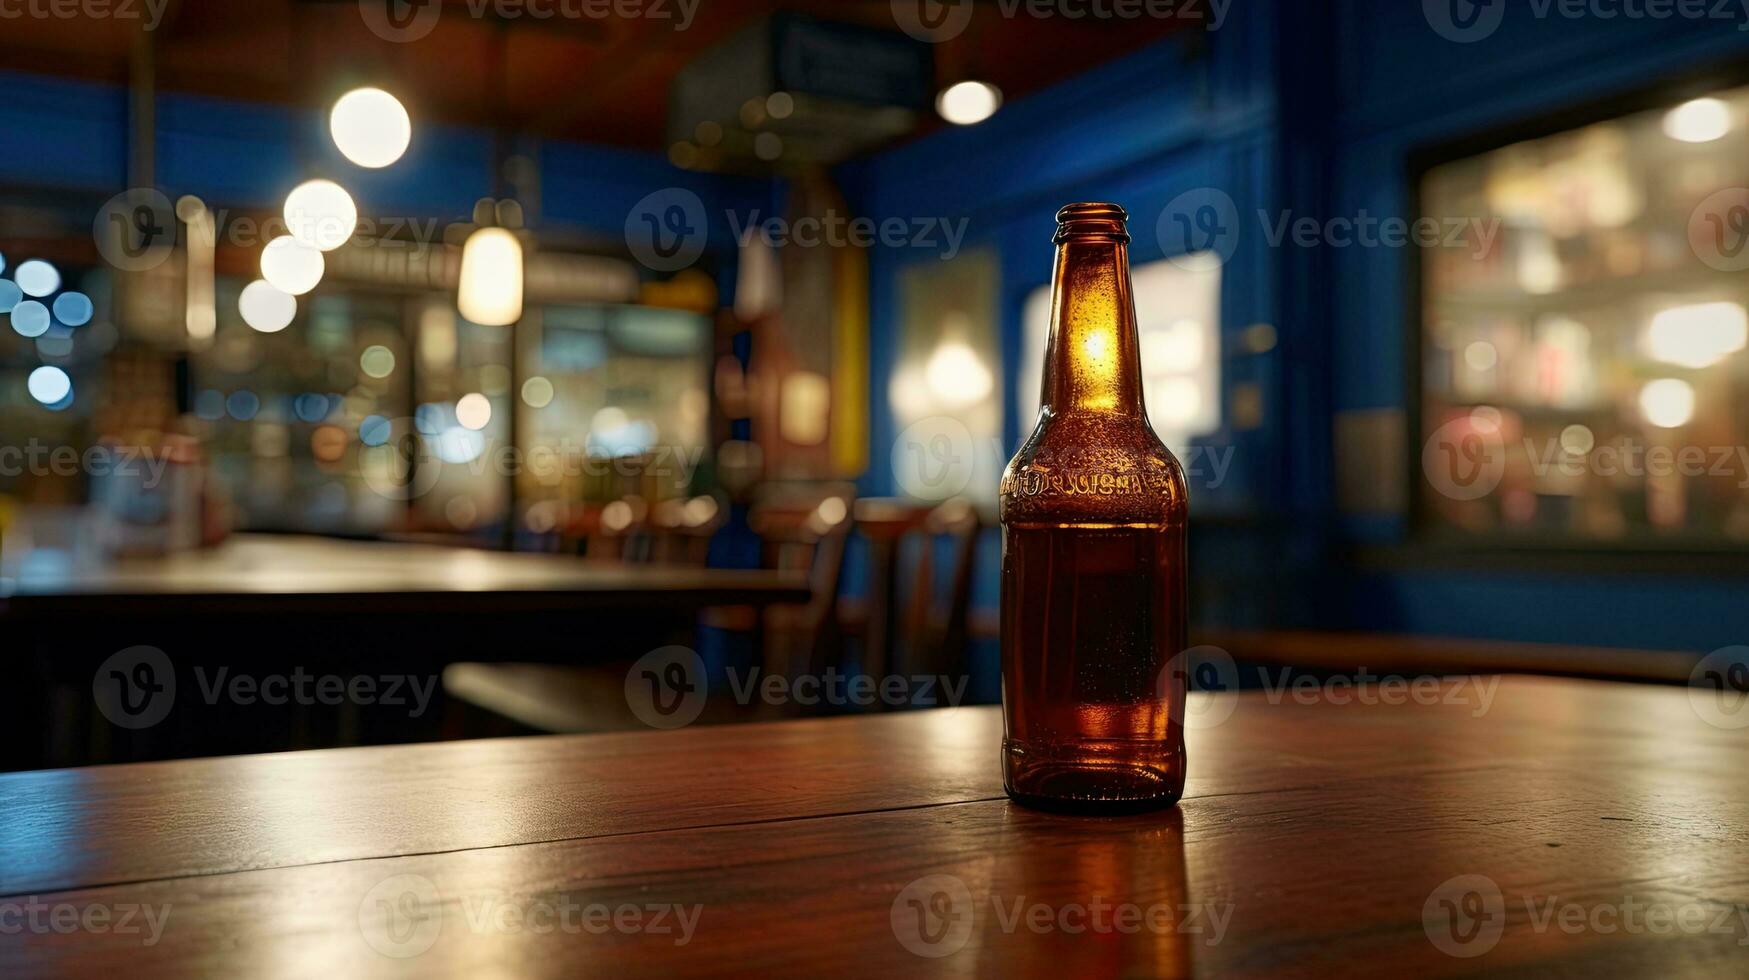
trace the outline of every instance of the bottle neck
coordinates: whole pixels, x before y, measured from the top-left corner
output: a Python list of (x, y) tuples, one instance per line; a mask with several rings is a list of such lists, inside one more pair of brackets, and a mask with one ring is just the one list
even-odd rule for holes
[(1052, 414), (1074, 413), (1142, 417), (1144, 413), (1137, 325), (1130, 280), (1127, 241), (1106, 236), (1064, 238), (1057, 246), (1053, 282), (1052, 311), (1041, 402)]

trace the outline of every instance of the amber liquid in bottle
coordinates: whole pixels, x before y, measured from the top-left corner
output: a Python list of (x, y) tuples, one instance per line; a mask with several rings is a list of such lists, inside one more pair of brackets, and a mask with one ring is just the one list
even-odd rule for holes
[(1169, 806), (1181, 797), (1187, 764), (1183, 740), (1184, 673), (1175, 659), (1186, 647), (1186, 489), (1180, 465), (1152, 430), (1144, 410), (1137, 329), (1129, 276), (1126, 213), (1114, 204), (1073, 204), (1059, 211), (1049, 339), (1038, 424), (1004, 472), (1000, 500), (1003, 537), (1001, 616), (1005, 788), (1018, 802), (1051, 809), (1109, 813)]

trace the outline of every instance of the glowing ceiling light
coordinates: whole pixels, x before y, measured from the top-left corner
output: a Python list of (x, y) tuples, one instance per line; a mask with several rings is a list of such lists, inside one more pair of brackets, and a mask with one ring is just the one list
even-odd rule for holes
[(487, 227), (475, 231), (465, 243), (461, 264), (458, 294), (458, 309), (462, 316), (473, 323), (488, 326), (508, 326), (521, 318), (523, 302), (523, 254), (521, 244), (513, 233), (503, 228)]
[(393, 95), (379, 88), (360, 88), (347, 93), (337, 101), (330, 115), (330, 133), (341, 153), (358, 166), (380, 169), (392, 164), (404, 154), (411, 140), (411, 123), (406, 109)]
[(1693, 389), (1685, 380), (1666, 378), (1649, 381), (1642, 389), (1639, 396), (1639, 404), (1646, 421), (1655, 426), (1663, 428), (1676, 428), (1687, 424), (1693, 417), (1695, 406), (1695, 394)]
[(296, 299), (264, 280), (255, 280), (244, 288), (239, 298), (239, 311), (246, 324), (259, 332), (272, 333), (285, 329), (294, 319), (297, 308)]
[(313, 289), (321, 280), (325, 271), (325, 262), (320, 250), (289, 235), (283, 235), (273, 240), (264, 248), (260, 262), (262, 278), (281, 291), (292, 296), (302, 295)]
[(971, 125), (984, 121), (993, 115), (1002, 103), (1001, 91), (989, 83), (977, 81), (963, 81), (947, 87), (937, 96), (936, 107), (939, 115), (948, 122), (960, 125)]
[(299, 241), (322, 251), (331, 251), (345, 243), (357, 228), (357, 208), (350, 195), (339, 185), (329, 180), (311, 180), (299, 185), (289, 194), (285, 204), (284, 215), (289, 233)]
[(1663, 131), (1673, 139), (1691, 143), (1702, 143), (1717, 140), (1729, 133), (1733, 124), (1730, 106), (1723, 101), (1715, 98), (1701, 98), (1684, 103), (1668, 112), (1663, 119)]

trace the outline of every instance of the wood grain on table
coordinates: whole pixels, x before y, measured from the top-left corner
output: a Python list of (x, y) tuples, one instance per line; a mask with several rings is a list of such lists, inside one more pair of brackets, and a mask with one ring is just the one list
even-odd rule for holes
[[(793, 975), (1461, 975), (1470, 973), (1695, 976), (1741, 975), (1749, 956), (1749, 732), (1703, 722), (1685, 690), (1515, 676), (1446, 683), (1436, 703), (1367, 704), (1252, 692), (1223, 702), (1192, 696), (1208, 727), (1192, 731), (1188, 796), (1176, 811), (1117, 819), (1071, 818), (1025, 811), (1000, 797), (997, 710), (977, 708), (637, 734), (538, 738), (342, 750), (0, 775), (0, 975), (507, 976), (788, 974)], [(134, 933), (101, 926), (4, 930), (34, 900), (42, 919), (133, 912)]]

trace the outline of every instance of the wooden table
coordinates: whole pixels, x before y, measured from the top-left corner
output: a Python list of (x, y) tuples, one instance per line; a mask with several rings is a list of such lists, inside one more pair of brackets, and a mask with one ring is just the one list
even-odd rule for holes
[[(1702, 722), (1685, 690), (1515, 676), (1494, 689), (1445, 687), (1468, 703), (1340, 704), (1243, 693), (1225, 723), (1193, 732), (1188, 797), (1173, 812), (1109, 819), (1059, 817), (1020, 809), (1003, 799), (996, 767), (999, 712), (975, 708), (646, 733), (380, 747), (0, 775), (0, 976), (246, 976), (251, 977), (745, 975), (1352, 976), (1542, 975), (1741, 976), (1749, 955), (1749, 733)], [(3, 931), (34, 895), (40, 922), (151, 908), (162, 930), (152, 946), (140, 910), (126, 936), (110, 927)]]
[(590, 564), (574, 557), (500, 552), (454, 547), (242, 534), (213, 549), (156, 558), (98, 562), (36, 562), (12, 569), (0, 582), (0, 614), (8, 618), (50, 617), (90, 613), (187, 615), (191, 613), (524, 612), (636, 609), (687, 612), (714, 605), (757, 605), (806, 601), (809, 595), (804, 577), (767, 571), (710, 569), (683, 566)]

